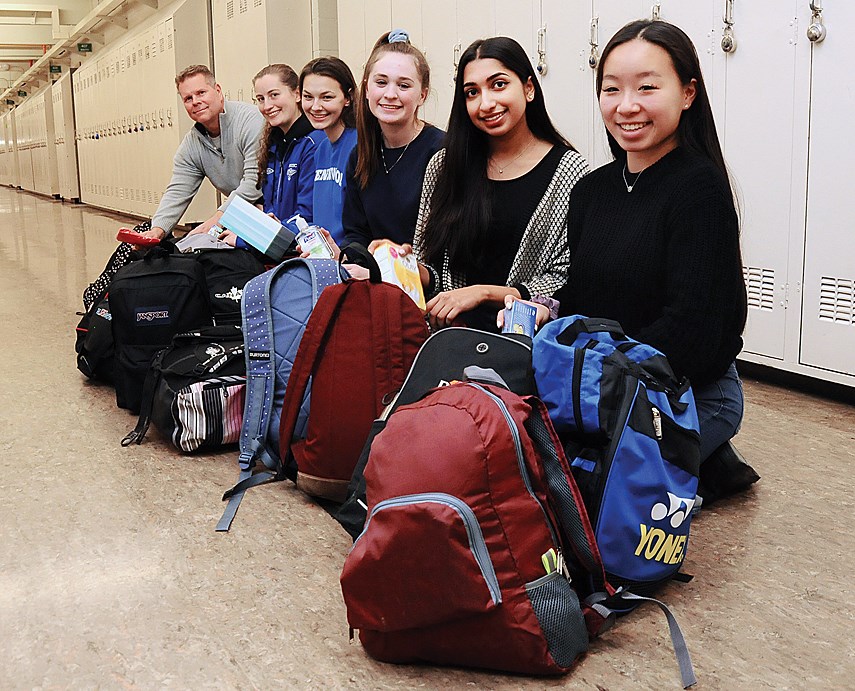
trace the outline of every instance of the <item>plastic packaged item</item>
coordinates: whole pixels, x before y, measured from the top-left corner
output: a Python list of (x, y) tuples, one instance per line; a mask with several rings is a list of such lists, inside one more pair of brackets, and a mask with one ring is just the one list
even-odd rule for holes
[(533, 338), (535, 330), (536, 316), (536, 306), (519, 300), (515, 300), (511, 308), (504, 308), (504, 324), (501, 333), (523, 334)]
[(320, 229), (320, 227), (314, 224), (310, 225), (299, 213), (288, 219), (287, 223), (296, 226), (298, 230), (296, 237), (302, 251), (308, 252), (311, 258), (317, 258), (330, 259), (334, 258), (334, 253), (329, 245)]
[(117, 241), (130, 243), (139, 246), (153, 246), (159, 244), (160, 240), (158, 238), (146, 236), (140, 232), (135, 230), (123, 227), (119, 229), (116, 237)]
[(275, 261), (280, 261), (293, 243), (294, 233), (275, 219), (269, 216), (252, 204), (235, 194), (229, 201), (219, 222), (224, 227), (233, 232), (244, 241)]
[(384, 242), (374, 249), (373, 254), (380, 268), (383, 280), (385, 282), (397, 285), (412, 298), (415, 303), (424, 311), (426, 304), (417, 261), (411, 253), (401, 257), (395, 245), (389, 242)]

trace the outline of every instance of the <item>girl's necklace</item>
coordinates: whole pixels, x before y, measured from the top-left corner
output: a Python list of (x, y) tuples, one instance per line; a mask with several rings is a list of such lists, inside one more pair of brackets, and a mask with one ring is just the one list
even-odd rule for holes
[(640, 177), (643, 173), (645, 169), (642, 169), (636, 176), (632, 184), (627, 181), (627, 167), (625, 162), (622, 172), (623, 180), (625, 184), (627, 192), (630, 193), (632, 192)]
[(381, 160), (386, 174), (388, 175), (393, 168), (399, 163), (409, 146), (415, 139), (421, 131), (421, 129), (418, 125), (414, 134), (410, 141), (406, 144), (401, 153), (392, 165), (387, 167), (385, 156), (385, 150), (386, 148), (382, 141), (382, 135), (381, 138)]
[(494, 168), (501, 176), (507, 168), (512, 165), (520, 158), (530, 149), (533, 144), (535, 140), (534, 139), (525, 147), (511, 160), (507, 163), (502, 166), (499, 166), (498, 162), (491, 157), (490, 162)]

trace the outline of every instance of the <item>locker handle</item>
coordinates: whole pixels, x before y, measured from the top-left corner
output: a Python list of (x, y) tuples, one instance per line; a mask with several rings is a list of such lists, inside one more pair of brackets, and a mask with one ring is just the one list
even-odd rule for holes
[(810, 4), (810, 8), (812, 12), (811, 23), (808, 27), (806, 33), (808, 40), (813, 43), (820, 43), (825, 39), (827, 32), (826, 28), (823, 22), (822, 13), (823, 9), (821, 0), (811, 0)]
[(723, 19), (724, 25), (723, 35), (721, 41), (721, 47), (722, 51), (729, 54), (735, 52), (737, 45), (733, 29), (734, 23), (733, 13), (734, 7), (734, 0), (725, 0), (725, 9)]

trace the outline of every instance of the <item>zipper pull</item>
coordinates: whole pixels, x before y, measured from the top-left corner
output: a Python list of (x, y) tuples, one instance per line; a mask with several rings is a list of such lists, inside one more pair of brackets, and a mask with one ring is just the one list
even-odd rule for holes
[(568, 582), (572, 583), (572, 578), (566, 563), (560, 550), (557, 550), (557, 570), (562, 573)]
[(656, 439), (661, 441), (663, 439), (661, 414), (658, 408), (654, 407), (651, 407), (651, 412), (652, 414), (654, 431)]

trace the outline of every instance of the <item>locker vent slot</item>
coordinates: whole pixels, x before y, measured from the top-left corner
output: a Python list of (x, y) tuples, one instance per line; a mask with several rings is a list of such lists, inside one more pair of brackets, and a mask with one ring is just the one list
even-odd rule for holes
[(239, 12), (242, 14), (247, 12), (248, 6), (248, 1), (246, 0), (239, 0)]
[(234, 4), (233, 0), (228, 0), (226, 4), (226, 15), (229, 20), (234, 17)]
[(743, 266), (743, 276), (746, 284), (748, 303), (749, 308), (772, 311), (774, 307), (774, 296), (775, 274), (773, 269), (765, 268)]
[(166, 49), (168, 50), (172, 50), (173, 48), (173, 35), (174, 34), (170, 33), (167, 36), (167, 44)]
[(855, 280), (822, 276), (821, 280), (819, 308), (819, 320), (855, 325)]
[(256, 7), (261, 7), (263, 4), (263, 0), (253, 0), (253, 7), (258, 8)]

